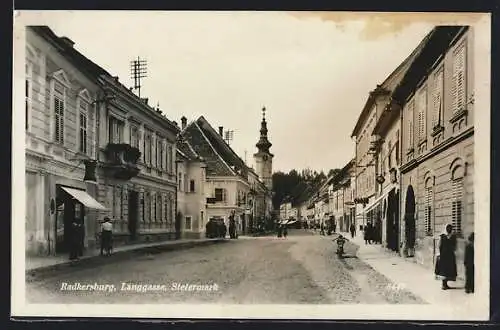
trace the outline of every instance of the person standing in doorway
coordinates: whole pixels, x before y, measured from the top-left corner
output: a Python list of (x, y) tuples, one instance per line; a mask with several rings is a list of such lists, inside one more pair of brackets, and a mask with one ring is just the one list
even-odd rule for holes
[(457, 241), (456, 236), (453, 232), (453, 227), (450, 223), (445, 226), (445, 232), (440, 235), (439, 248), (439, 255), (437, 259), (436, 268), (435, 272), (442, 281), (442, 289), (446, 290), (450, 288), (448, 285), (448, 281), (456, 281), (457, 273), (457, 269), (455, 252), (456, 248)]
[(468, 238), (465, 248), (464, 262), (465, 270), (465, 279), (466, 277), (465, 286), (465, 293), (474, 293), (474, 233), (471, 233)]

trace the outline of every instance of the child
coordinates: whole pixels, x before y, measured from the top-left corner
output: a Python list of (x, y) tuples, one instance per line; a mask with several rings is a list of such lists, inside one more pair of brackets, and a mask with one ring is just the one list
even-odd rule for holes
[(465, 278), (466, 276), (465, 291), (467, 293), (474, 293), (474, 233), (471, 233), (468, 238), (465, 248), (464, 264), (465, 268)]

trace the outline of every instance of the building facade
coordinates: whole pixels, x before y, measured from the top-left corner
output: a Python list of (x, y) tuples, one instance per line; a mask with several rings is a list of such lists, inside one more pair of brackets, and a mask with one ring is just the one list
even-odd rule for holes
[[(26, 96), (25, 108), (26, 202), (26, 254), (51, 255), (68, 250), (69, 227), (74, 220), (83, 225), (84, 231), (84, 246), (91, 247), (95, 245), (95, 224), (97, 215), (95, 209), (105, 208), (94, 200), (97, 193), (95, 184), (84, 182), (85, 166), (82, 159), (95, 159), (97, 151), (96, 142), (96, 108), (93, 104), (99, 92), (99, 86), (82, 70), (77, 68), (61, 49), (72, 46), (72, 42), (67, 38), (59, 38), (43, 27), (27, 27), (26, 32), (26, 74), (25, 78)], [(83, 204), (73, 197), (72, 193), (78, 193), (88, 199), (89, 203), (95, 202), (93, 209), (85, 208)]]
[(430, 33), (431, 41), (419, 57), (422, 64), (414, 67), (414, 77), (400, 93), (403, 105), (402, 119), (403, 125), (402, 144), (402, 209), (401, 215), (404, 219), (401, 232), (405, 255), (411, 257), (417, 262), (432, 268), (438, 248), (439, 234), (443, 232), (445, 225), (449, 222), (458, 238), (457, 263), (460, 278), (464, 274), (463, 265), (464, 242), (468, 235), (474, 231), (474, 126), (474, 62), (479, 59), (474, 58), (474, 29), (470, 27), (437, 27)]
[(74, 44), (69, 38), (56, 36), (47, 26), (36, 26), (27, 28), (26, 105), (27, 202), (36, 196), (38, 202), (28, 206), (26, 223), (27, 229), (27, 249), (30, 253), (53, 254), (67, 252), (72, 234), (70, 230), (72, 222), (81, 223), (83, 245), (87, 248), (93, 248), (97, 245), (100, 222), (106, 215), (113, 220), (116, 245), (133, 240), (144, 240), (174, 237), (174, 217), (176, 205), (175, 162), (175, 137), (179, 129), (161, 114), (160, 110), (150, 107), (145, 100), (139, 98), (106, 71), (86, 58), (74, 48)]
[(177, 211), (176, 218), (180, 219), (182, 238), (201, 238), (205, 237), (206, 225), (206, 194), (205, 190), (206, 174), (206, 164), (203, 158), (196, 153), (194, 149), (184, 137), (183, 132), (187, 126), (187, 121), (186, 117), (181, 117), (181, 131), (177, 140), (177, 154), (176, 158), (177, 162)]

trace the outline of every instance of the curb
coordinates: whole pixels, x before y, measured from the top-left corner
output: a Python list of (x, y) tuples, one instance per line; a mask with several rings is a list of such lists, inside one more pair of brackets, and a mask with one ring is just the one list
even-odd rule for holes
[(99, 255), (85, 256), (77, 261), (69, 261), (57, 264), (39, 267), (34, 269), (26, 270), (26, 281), (29, 282), (35, 280), (40, 276), (45, 276), (56, 275), (58, 271), (69, 270), (75, 271), (80, 270), (87, 266), (98, 266), (134, 258), (139, 255), (150, 254), (158, 254), (163, 252), (180, 250), (220, 243), (226, 243), (231, 240), (219, 239), (210, 240), (183, 242), (176, 244), (169, 243), (168, 240), (165, 244), (161, 244), (150, 246), (145, 246), (135, 249), (116, 251), (109, 257), (104, 257)]

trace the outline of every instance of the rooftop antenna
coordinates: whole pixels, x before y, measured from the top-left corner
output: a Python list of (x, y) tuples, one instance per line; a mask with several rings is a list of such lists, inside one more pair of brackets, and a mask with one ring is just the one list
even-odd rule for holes
[(138, 95), (140, 98), (141, 80), (141, 79), (147, 77), (147, 61), (145, 60), (139, 58), (141, 57), (137, 57), (137, 60), (135, 60), (131, 61), (131, 77), (134, 81), (134, 88), (138, 91)]
[(224, 139), (229, 146), (230, 143), (233, 139), (234, 135), (234, 131), (232, 130), (228, 130), (226, 131), (225, 132), (225, 137)]

